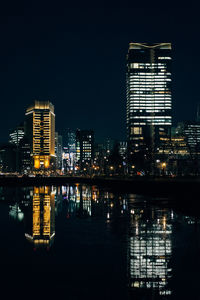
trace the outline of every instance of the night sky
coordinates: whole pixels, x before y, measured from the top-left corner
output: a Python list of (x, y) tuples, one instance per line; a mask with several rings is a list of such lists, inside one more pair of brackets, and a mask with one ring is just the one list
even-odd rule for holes
[(0, 5), (0, 97), (1, 101), (0, 112), (0, 143), (8, 140), (8, 130), (24, 120), (25, 108), (35, 100), (49, 100), (55, 105), (56, 121), (56, 128), (59, 133), (63, 134), (66, 128), (95, 129), (96, 140), (100, 141), (109, 136), (121, 140), (125, 140), (125, 108), (126, 102), (125, 85), (126, 55), (129, 42), (171, 42), (173, 47), (173, 122), (195, 118), (197, 104), (200, 99), (199, 95), (200, 77), (200, 21), (198, 8), (190, 1), (185, 8), (183, 2), (178, 3), (166, 1), (155, 2), (151, 1), (123, 1), (119, 4), (115, 1), (95, 1), (91, 2), (83, 1), (34, 1), (30, 0), (20, 1), (14, 0)]

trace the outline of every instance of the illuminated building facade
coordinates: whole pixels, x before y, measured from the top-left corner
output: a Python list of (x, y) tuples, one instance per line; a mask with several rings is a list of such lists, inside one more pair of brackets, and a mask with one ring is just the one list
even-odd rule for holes
[(54, 107), (51, 102), (47, 101), (38, 101), (36, 100), (33, 105), (29, 106), (26, 111), (26, 125), (25, 130), (26, 136), (30, 139), (31, 153), (33, 160), (33, 170), (43, 170), (53, 168), (55, 165), (55, 120)]
[(32, 224), (27, 225), (28, 231), (25, 235), (28, 240), (32, 242), (36, 246), (44, 245), (47, 246), (51, 244), (55, 235), (55, 193), (52, 189), (52, 187), (45, 186), (41, 187), (34, 187), (33, 193), (32, 208)]
[(56, 167), (58, 170), (62, 170), (63, 166), (63, 145), (62, 136), (57, 133), (59, 132), (56, 132), (55, 135), (55, 147), (56, 163)]
[(127, 146), (127, 142), (122, 141), (120, 142), (119, 143), (119, 153), (121, 157), (125, 159), (126, 158)]
[(24, 126), (22, 125), (20, 125), (15, 128), (11, 130), (10, 129), (9, 136), (9, 142), (14, 144), (18, 146), (20, 141), (24, 136)]
[(21, 173), (24, 174), (28, 174), (31, 170), (31, 155), (29, 139), (25, 136), (20, 140), (19, 147), (19, 154), (20, 164), (20, 168), (19, 168)]
[(172, 103), (171, 94), (171, 44), (167, 43), (153, 44), (153, 45), (142, 43), (130, 43), (127, 58), (127, 77), (126, 81), (127, 87), (127, 106), (126, 110), (127, 128), (127, 137), (131, 147), (131, 151), (136, 152), (140, 150), (145, 150), (149, 149), (154, 152), (159, 142), (159, 137), (168, 134), (172, 125), (171, 108)]
[(183, 127), (184, 135), (185, 135), (188, 148), (189, 151), (192, 156), (199, 155), (200, 153), (200, 122), (193, 122), (187, 121), (189, 122), (184, 122)]
[[(76, 160), (76, 133), (75, 131), (71, 129), (67, 129), (67, 133), (66, 137), (68, 152), (68, 158), (67, 162), (68, 168), (69, 170), (73, 170), (75, 166)], [(79, 158), (80, 160), (80, 157)]]
[(76, 151), (77, 159), (79, 163), (81, 168), (85, 168), (87, 165), (90, 166), (94, 158), (94, 132), (91, 130), (77, 130), (76, 133)]

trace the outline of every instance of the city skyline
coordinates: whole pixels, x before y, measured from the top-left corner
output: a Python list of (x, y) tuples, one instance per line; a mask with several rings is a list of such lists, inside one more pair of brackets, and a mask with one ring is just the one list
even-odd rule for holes
[(1, 3), (0, 16), (0, 100), (0, 204), (1, 236), (0, 257), (2, 294), (7, 298), (31, 295), (37, 299), (60, 297), (65, 294), (68, 300), (110, 300), (150, 300), (197, 299), (199, 292), (200, 213), (198, 200), (200, 179), (200, 116), (199, 73), (200, 65), (199, 50), (200, 44), (199, 35), (200, 21), (197, 3), (181, 4), (176, 1), (136, 1), (132, 0), (118, 1), (108, 0), (94, 1), (10, 0)]
[[(51, 1), (46, 6), (45, 1), (39, 6), (37, 2), (30, 1), (25, 7), (23, 3), (9, 7), (5, 4), (1, 21), (2, 46), (0, 52), (1, 73), (0, 71), (2, 108), (0, 116), (1, 138), (2, 143), (6, 140), (8, 130), (16, 126), (19, 120), (23, 118), (23, 109), (35, 99), (48, 100), (56, 105), (57, 126), (56, 130), (62, 134), (61, 128), (91, 128), (96, 132), (96, 136), (101, 140), (107, 135), (122, 140), (126, 133), (125, 122), (125, 105), (126, 101), (125, 88), (125, 59), (129, 42), (163, 42), (168, 41), (172, 43), (173, 57), (173, 108), (173, 118), (174, 122), (187, 119), (194, 119), (198, 98), (198, 70), (199, 66), (198, 51), (198, 42), (196, 38), (198, 31), (198, 22), (194, 7), (182, 8), (180, 15), (178, 7), (165, 6), (162, 4), (143, 7), (139, 4), (131, 3), (115, 5), (110, 1), (107, 5), (103, 3), (97, 7), (85, 4), (77, 9), (73, 4), (67, 5), (62, 2), (55, 8)], [(131, 13), (137, 11), (141, 11), (142, 7), (142, 20), (139, 13)], [(9, 110), (10, 120), (6, 117)]]

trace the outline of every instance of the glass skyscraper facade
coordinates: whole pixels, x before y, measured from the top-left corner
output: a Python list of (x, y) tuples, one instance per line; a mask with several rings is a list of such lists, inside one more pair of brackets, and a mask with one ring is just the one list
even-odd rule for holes
[(24, 136), (24, 126), (22, 125), (20, 125), (15, 128), (11, 130), (10, 129), (9, 136), (9, 142), (14, 144), (18, 146), (21, 139), (22, 140)]
[(127, 58), (127, 71), (126, 75), (127, 93), (127, 106), (126, 110), (127, 114), (127, 136), (133, 152), (150, 149), (155, 152), (159, 137), (169, 133), (172, 123), (171, 111), (172, 107), (171, 88), (171, 43), (163, 43), (150, 45), (143, 43), (130, 43)]

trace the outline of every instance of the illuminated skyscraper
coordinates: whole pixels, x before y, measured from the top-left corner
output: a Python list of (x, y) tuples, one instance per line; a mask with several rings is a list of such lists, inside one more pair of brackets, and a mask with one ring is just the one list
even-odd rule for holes
[(76, 132), (76, 156), (81, 168), (85, 167), (88, 163), (90, 165), (92, 162), (94, 158), (94, 132), (91, 130), (79, 130), (79, 128)]
[(56, 162), (56, 167), (57, 169), (62, 170), (63, 166), (63, 157), (62, 159), (63, 151), (63, 147), (62, 136), (57, 133), (59, 132), (55, 132), (55, 146)]
[(69, 170), (73, 170), (75, 165), (76, 159), (76, 135), (75, 131), (68, 128), (66, 131), (66, 138), (67, 146), (66, 144), (68, 151), (68, 160), (67, 158), (68, 164), (68, 168)]
[(127, 117), (127, 137), (131, 147), (131, 151), (136, 152), (140, 150), (145, 150), (149, 149), (154, 152), (159, 141), (159, 137), (168, 134), (172, 124), (171, 109), (171, 44), (169, 43), (151, 44), (153, 45), (142, 43), (130, 43), (127, 58), (127, 77), (126, 81), (127, 85)]
[(34, 169), (47, 169), (51, 167), (55, 164), (55, 120), (54, 107), (51, 102), (47, 101), (38, 101), (36, 100), (33, 105), (29, 106), (26, 111), (26, 119), (25, 134), (29, 139), (31, 147), (31, 153), (33, 160)]

